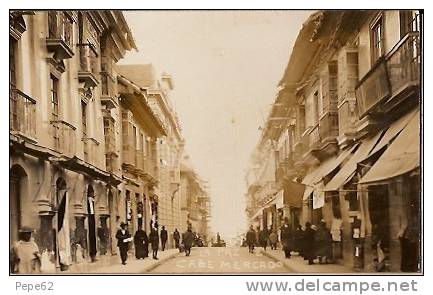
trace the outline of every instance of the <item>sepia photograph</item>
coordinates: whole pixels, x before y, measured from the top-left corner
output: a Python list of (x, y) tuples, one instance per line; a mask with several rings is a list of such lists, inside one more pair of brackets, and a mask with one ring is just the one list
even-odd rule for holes
[(9, 276), (32, 275), (60, 276), (66, 275), (423, 275), (423, 260), (423, 10), (357, 10), (160, 10), (53, 10), (9, 9)]

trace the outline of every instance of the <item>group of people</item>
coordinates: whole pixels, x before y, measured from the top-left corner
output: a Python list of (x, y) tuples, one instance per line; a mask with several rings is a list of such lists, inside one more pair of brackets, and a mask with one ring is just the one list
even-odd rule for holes
[[(116, 234), (116, 237), (118, 241), (117, 245), (119, 249), (122, 265), (126, 264), (129, 247), (129, 243), (133, 241), (135, 250), (135, 257), (138, 259), (143, 259), (149, 256), (149, 243), (151, 246), (153, 259), (158, 260), (158, 255), (159, 245), (161, 241), (161, 249), (163, 252), (166, 248), (168, 237), (168, 233), (164, 225), (158, 235), (158, 225), (152, 226), (149, 236), (140, 224), (133, 238), (131, 236), (127, 228), (127, 223), (122, 222), (119, 229)], [(191, 248), (194, 240), (194, 236), (190, 224), (187, 230), (182, 236), (182, 244), (180, 240), (181, 236), (176, 227), (173, 233), (173, 237), (175, 244), (175, 248), (179, 249), (180, 252), (183, 248), (187, 256), (189, 256), (191, 252)]]
[[(285, 218), (284, 223), (280, 230), (280, 240), (284, 254), (287, 259), (291, 258), (291, 252), (296, 252), (311, 264), (314, 264), (314, 260), (317, 258), (320, 264), (328, 263), (332, 263), (332, 238), (330, 230), (327, 228), (324, 219), (320, 222), (317, 228), (309, 222), (306, 222), (304, 229), (301, 225), (297, 226), (296, 230), (293, 230), (289, 223), (288, 218)], [(250, 253), (254, 253), (254, 247), (258, 245), (262, 247), (266, 251), (268, 244), (273, 250), (277, 249), (278, 240), (278, 236), (275, 230), (270, 229), (270, 230), (265, 229), (261, 230), (258, 227), (256, 232), (251, 224), (249, 231), (246, 233), (246, 243), (248, 246)]]

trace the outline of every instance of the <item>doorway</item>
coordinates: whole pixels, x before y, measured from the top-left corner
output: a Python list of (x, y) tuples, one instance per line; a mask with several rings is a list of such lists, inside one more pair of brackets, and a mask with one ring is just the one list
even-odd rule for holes
[(387, 185), (373, 185), (369, 187), (368, 202), (368, 206), (372, 228), (372, 234), (382, 241), (381, 242), (382, 248), (385, 253), (389, 253), (390, 237), (390, 232), (389, 209), (389, 196), (388, 189)]
[(91, 259), (92, 262), (96, 261), (97, 248), (96, 241), (96, 235), (95, 214), (95, 199), (93, 187), (90, 185), (88, 186), (87, 195), (88, 226), (89, 234), (88, 232), (89, 238), (89, 255)]
[(22, 220), (21, 212), (22, 208), (22, 196), (24, 192), (27, 181), (27, 175), (24, 169), (21, 166), (15, 165), (10, 169), (10, 188), (9, 192), (10, 216), (10, 248), (18, 239), (18, 235)]

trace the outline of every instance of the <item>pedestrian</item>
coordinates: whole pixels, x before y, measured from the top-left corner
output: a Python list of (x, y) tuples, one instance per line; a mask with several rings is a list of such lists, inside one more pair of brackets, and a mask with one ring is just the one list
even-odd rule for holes
[(139, 259), (143, 259), (148, 256), (148, 238), (146, 232), (142, 229), (142, 225), (140, 224), (134, 236), (135, 254), (136, 258)]
[(291, 258), (291, 252), (293, 249), (293, 233), (289, 224), (289, 220), (287, 217), (284, 219), (284, 223), (281, 229), (281, 234), (280, 238), (285, 256), (286, 260)]
[(295, 229), (294, 238), (294, 250), (299, 253), (299, 256), (303, 256), (303, 238), (304, 232), (301, 225), (298, 225), (296, 231)]
[(315, 244), (316, 256), (319, 260), (319, 264), (325, 264), (331, 262), (332, 256), (332, 237), (330, 231), (326, 226), (326, 223), (323, 219), (319, 224), (317, 232), (315, 234)]
[(257, 226), (256, 229), (255, 234), (256, 232), (255, 245), (255, 246), (259, 247), (260, 245), (260, 233), (261, 231), (259, 226)]
[(22, 227), (19, 231), (19, 241), (14, 244), (11, 251), (11, 272), (21, 274), (36, 274), (41, 272), (41, 256), (39, 252), (39, 248), (32, 238), (32, 234), (33, 230), (28, 227)]
[(151, 244), (152, 250), (153, 259), (158, 260), (157, 254), (159, 246), (159, 240), (158, 229), (156, 228), (152, 228), (150, 233), (149, 236), (149, 240)]
[(249, 253), (254, 253), (254, 247), (256, 243), (256, 233), (252, 225), (251, 225), (249, 230), (246, 235), (246, 242), (249, 248)]
[(304, 259), (309, 261), (308, 262), (309, 266), (310, 265), (314, 264), (315, 254), (315, 244), (314, 246), (315, 240), (315, 231), (312, 227), (311, 223), (310, 222), (306, 222), (305, 227), (306, 228), (304, 232), (303, 239), (303, 247)]
[(122, 265), (126, 265), (128, 248), (129, 247), (129, 243), (131, 240), (131, 236), (128, 230), (127, 229), (127, 225), (125, 222), (121, 222), (120, 226), (121, 228), (117, 231), (116, 236), (116, 238), (118, 241), (117, 245), (119, 249)]
[(259, 234), (259, 243), (262, 248), (266, 251), (268, 241), (269, 237), (269, 234), (267, 228), (264, 228)]
[(97, 234), (99, 241), (100, 253), (101, 255), (105, 255), (107, 254), (109, 235), (109, 231), (105, 221), (102, 218), (100, 221), (100, 228), (99, 226), (97, 230)]
[[(401, 261), (400, 270), (403, 272), (419, 272), (419, 248), (420, 234), (418, 222), (417, 220), (411, 220), (407, 226), (407, 227), (403, 229), (402, 234), (399, 235), (399, 237), (401, 248), (401, 253), (404, 253), (401, 257)], [(414, 216), (410, 218), (415, 219)]]
[(162, 228), (160, 234), (162, 250), (163, 252), (165, 249), (168, 237), (168, 233), (166, 229), (165, 230), (165, 226), (162, 226)]
[(269, 241), (271, 248), (271, 250), (275, 250), (277, 249), (278, 237), (278, 236), (275, 230), (271, 230), (271, 232), (269, 236)]
[(175, 248), (180, 250), (180, 246), (179, 248), (180, 242), (180, 234), (178, 230), (177, 229), (176, 227), (175, 230), (173, 233), (173, 238), (175, 242)]
[(185, 251), (185, 255), (190, 257), (191, 249), (194, 239), (194, 234), (192, 231), (192, 230), (191, 226), (188, 226), (187, 231), (183, 234), (183, 238), (182, 241), (184, 245)]

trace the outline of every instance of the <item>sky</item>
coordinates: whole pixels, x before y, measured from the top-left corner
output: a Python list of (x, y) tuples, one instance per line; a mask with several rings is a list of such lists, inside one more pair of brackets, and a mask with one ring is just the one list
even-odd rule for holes
[(212, 206), (212, 217), (211, 224), (213, 232), (220, 232), (223, 238), (228, 238), (246, 230), (245, 199), (246, 187), (245, 176), (251, 154), (260, 138), (259, 126), (263, 126), (277, 91), (277, 85), (282, 76), (288, 61), (293, 44), (302, 24), (313, 11), (268, 11), (126, 11), (125, 15), (137, 45), (138, 52), (129, 52), (119, 64), (143, 64), (152, 63), (158, 72), (165, 72), (172, 75), (175, 87), (171, 95), (172, 102), (179, 116), (186, 145), (186, 150), (196, 171), (209, 184)]

